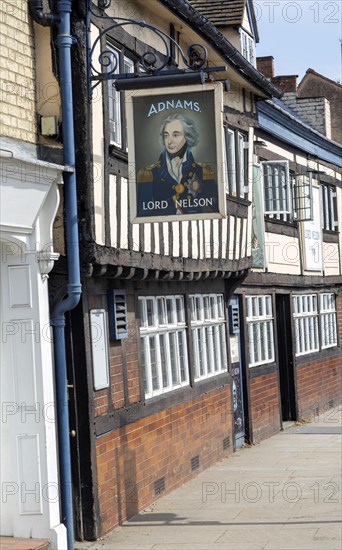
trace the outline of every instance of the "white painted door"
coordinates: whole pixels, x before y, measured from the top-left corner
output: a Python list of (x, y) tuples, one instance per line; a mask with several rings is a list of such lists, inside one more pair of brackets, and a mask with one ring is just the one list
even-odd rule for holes
[[(1, 535), (29, 537), (49, 537), (50, 524), (49, 495), (47, 468), (48, 454), (47, 450), (46, 417), (47, 412), (43, 385), (43, 369), (42, 344), (43, 328), (41, 324), (41, 315), (40, 276), (35, 254), (9, 254), (1, 264), (1, 325), (2, 329), (1, 348), (1, 409), (2, 413), (1, 432)], [(45, 367), (51, 370), (51, 359)]]

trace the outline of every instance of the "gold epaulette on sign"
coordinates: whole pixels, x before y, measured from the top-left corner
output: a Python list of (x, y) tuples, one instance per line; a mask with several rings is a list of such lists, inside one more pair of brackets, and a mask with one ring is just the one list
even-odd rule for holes
[(203, 173), (203, 180), (209, 180), (214, 179), (214, 175), (215, 173), (213, 169), (210, 165), (206, 164), (201, 164)]
[(143, 168), (138, 171), (137, 180), (138, 183), (149, 182), (153, 181), (153, 178), (152, 169), (157, 167), (160, 166), (160, 162), (158, 160), (157, 162), (153, 164)]
[(142, 168), (144, 169), (140, 169), (137, 176), (137, 181), (138, 183), (149, 182), (153, 180), (152, 170), (148, 168)]

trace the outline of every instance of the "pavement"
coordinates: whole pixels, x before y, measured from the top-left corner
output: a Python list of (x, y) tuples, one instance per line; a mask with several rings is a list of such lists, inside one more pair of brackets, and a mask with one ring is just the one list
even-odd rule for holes
[(341, 478), (342, 452), (341, 431), (342, 408), (334, 408), (308, 422), (288, 425), (287, 429), (257, 445), (241, 449), (200, 474), (180, 488), (160, 498), (151, 506), (96, 542), (76, 543), (75, 550), (298, 550), (342, 550), (341, 499)]

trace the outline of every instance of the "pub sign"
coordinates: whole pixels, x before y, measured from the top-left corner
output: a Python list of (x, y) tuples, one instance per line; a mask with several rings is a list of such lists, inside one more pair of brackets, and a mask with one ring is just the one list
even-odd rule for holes
[(126, 107), (128, 127), (129, 182), (130, 194), (130, 219), (134, 223), (222, 218), (225, 214), (225, 193), (223, 181), (222, 146), (222, 89), (220, 84), (185, 87), (179, 88), (126, 92)]

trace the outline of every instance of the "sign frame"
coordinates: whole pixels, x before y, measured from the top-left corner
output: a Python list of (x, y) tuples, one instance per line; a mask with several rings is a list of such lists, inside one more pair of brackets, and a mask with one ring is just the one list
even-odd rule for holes
[[(130, 212), (130, 223), (145, 223), (183, 221), (206, 219), (223, 219), (226, 215), (226, 197), (222, 140), (223, 136), (223, 92), (221, 83), (207, 83), (203, 85), (183, 86), (175, 88), (164, 88), (140, 90), (125, 92), (125, 100), (127, 123), (128, 151), (128, 169)], [(159, 214), (153, 213), (144, 215), (138, 214), (138, 207), (145, 209), (145, 205), (138, 197), (138, 185), (145, 185), (138, 182), (140, 170), (145, 170), (145, 174), (151, 172), (150, 168), (157, 165), (165, 149), (160, 142), (159, 130), (164, 120), (171, 114), (182, 114), (200, 121), (203, 127), (205, 120), (210, 121), (211, 137), (215, 139), (215, 145), (207, 148), (211, 152), (210, 161), (204, 159), (204, 163), (194, 162), (197, 160), (194, 153), (192, 166), (201, 167), (203, 176), (201, 183), (203, 188), (204, 174), (204, 166), (209, 168), (209, 173), (215, 173), (213, 192), (216, 198), (199, 199), (191, 201), (192, 195), (187, 195), (186, 199), (177, 201), (173, 199), (178, 208), (179, 204), (194, 205), (209, 205), (205, 212), (187, 212), (181, 213), (175, 207), (175, 213)], [(135, 136), (135, 113), (139, 99), (134, 98), (151, 98), (150, 116), (157, 114), (153, 121), (154, 127), (159, 126), (154, 149), (159, 151), (154, 156), (155, 163), (146, 162), (146, 167), (137, 160), (137, 149), (144, 138)], [(212, 105), (212, 112), (202, 112), (200, 107), (194, 112), (189, 109), (169, 108), (164, 112), (158, 111), (158, 100), (166, 96), (173, 97), (175, 104), (177, 98), (189, 105), (191, 96), (198, 97), (198, 94), (203, 94), (203, 107), (209, 98)], [(172, 209), (172, 201), (168, 198), (168, 210)], [(166, 201), (156, 202), (152, 205), (165, 205)], [(209, 211), (212, 203), (216, 204), (215, 211)], [(149, 193), (155, 183), (149, 182)], [(170, 98), (168, 105), (173, 102)], [(202, 151), (204, 146), (202, 141)], [(197, 180), (194, 185), (198, 185)]]

